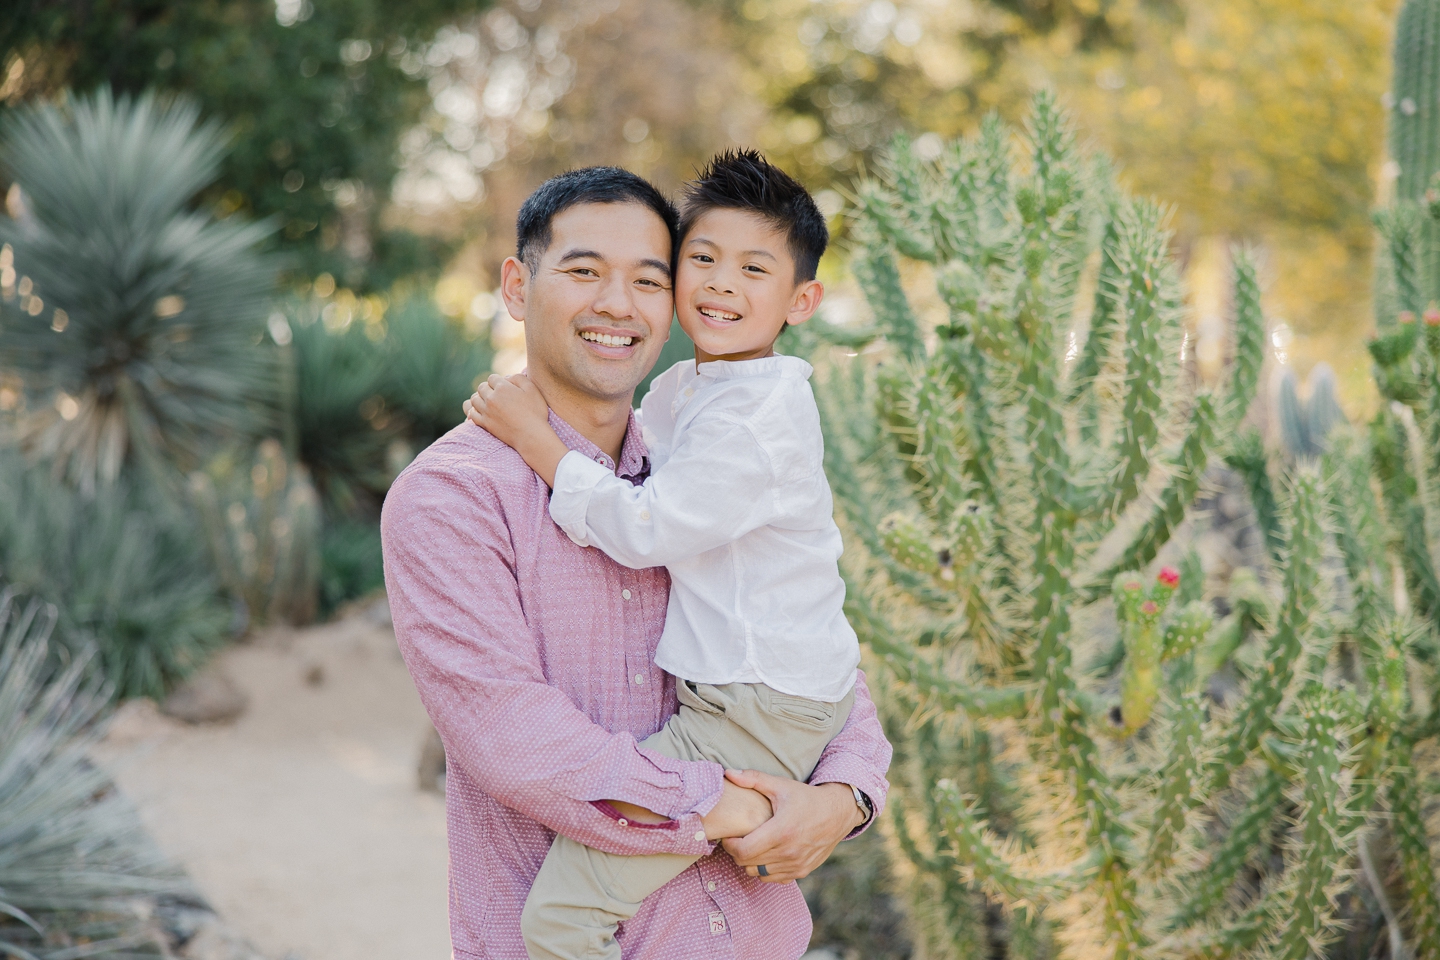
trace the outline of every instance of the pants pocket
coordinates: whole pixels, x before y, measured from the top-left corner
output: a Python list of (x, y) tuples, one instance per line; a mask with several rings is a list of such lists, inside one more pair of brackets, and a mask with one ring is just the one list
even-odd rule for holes
[(793, 722), (819, 729), (827, 727), (834, 721), (836, 704), (811, 699), (791, 696), (772, 692), (769, 696), (769, 709), (773, 714)]

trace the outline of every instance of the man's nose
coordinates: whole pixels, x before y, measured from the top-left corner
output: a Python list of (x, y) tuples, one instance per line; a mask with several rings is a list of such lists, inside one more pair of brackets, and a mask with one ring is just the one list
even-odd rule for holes
[(592, 307), (596, 313), (616, 319), (630, 319), (635, 315), (634, 300), (629, 284), (623, 278), (611, 278), (603, 282)]

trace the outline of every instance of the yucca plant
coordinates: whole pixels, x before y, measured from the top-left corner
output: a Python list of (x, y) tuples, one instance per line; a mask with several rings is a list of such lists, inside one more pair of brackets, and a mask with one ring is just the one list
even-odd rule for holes
[(220, 597), (194, 516), (181, 510), (153, 486), (121, 478), (88, 496), (52, 479), (48, 468), (28, 465), (16, 452), (0, 448), (0, 576), (37, 594), (58, 607), (58, 639), (76, 651), (91, 646), (97, 649), (100, 666), (118, 697), (163, 696), (169, 687), (199, 666), (229, 635), (234, 615)]
[(324, 501), (328, 517), (370, 509), (379, 501), (394, 474), (389, 465), (392, 444), (403, 437), (404, 420), (386, 401), (386, 357), (382, 345), (356, 323), (331, 331), (321, 319), (324, 304), (316, 302), (291, 304), (289, 324), (292, 340), (287, 349), (293, 387), (287, 415), (292, 419), (295, 449), (287, 452), (307, 468)]
[[(1160, 209), (1118, 190), (1103, 159), (1083, 156), (1051, 95), (1036, 96), (1021, 155), (1014, 134), (994, 119), (926, 164), (898, 140), (880, 180), (861, 185), (852, 264), (876, 317), (874, 348), (826, 366), (819, 393), (827, 430), (827, 464), (852, 544), (848, 614), (878, 663), (877, 683), (897, 748), (893, 834), (908, 874), (917, 932), (928, 957), (1322, 957), (1338, 923), (1335, 905), (1369, 831), (1403, 822), (1409, 925), (1395, 935), (1435, 957), (1430, 921), (1423, 815), (1405, 757), (1428, 723), (1409, 690), (1435, 690), (1433, 673), (1415, 658), (1425, 641), (1402, 614), (1376, 600), (1373, 536), (1343, 526), (1369, 514), (1352, 455), (1296, 468), (1274, 491), (1269, 464), (1237, 428), (1254, 394), (1265, 339), (1255, 269), (1245, 250), (1235, 251), (1233, 362), (1222, 386), (1205, 389), (1187, 369), (1178, 284)], [(1152, 565), (1187, 516), (1208, 465), (1221, 457), (1252, 464), (1251, 489), (1269, 502), (1274, 563), (1262, 580), (1237, 576), (1217, 624), (1197, 557), (1157, 571)], [(1332, 536), (1344, 541), (1353, 609), (1324, 567)], [(915, 307), (902, 278), (931, 276), (936, 290), (928, 311)], [(1222, 668), (1241, 685), (1238, 698), (1209, 697), (1209, 680)]]
[(260, 444), (251, 460), (238, 462), (230, 457), (219, 458), (205, 471), (196, 471), (190, 477), (190, 491), (201, 518), (212, 559), (223, 588), (235, 599), (245, 603), (251, 623), (309, 624), (317, 612), (320, 558), (321, 524), (319, 499), (304, 468), (287, 462), (279, 442), (269, 438)]
[(115, 98), (105, 90), (56, 104), (39, 104), (9, 112), (0, 135), (0, 162), (21, 192), (17, 218), (0, 218), (0, 371), (20, 380), (27, 400), (18, 426), (25, 444), (87, 489), (118, 477), (126, 463), (140, 457), (193, 469), (218, 440), (261, 434), (273, 418), (273, 362), (258, 346), (276, 265), (255, 249), (271, 230), (268, 225), (216, 219), (209, 211), (190, 208), (193, 197), (214, 180), (226, 148), (226, 135), (213, 123), (202, 124), (195, 104), (151, 95)]
[(142, 899), (196, 897), (178, 870), (166, 863), (142, 831), (136, 814), (87, 756), (103, 728), (99, 721), (110, 696), (81, 654), (57, 668), (46, 639), (56, 620), (56, 608), (18, 592), (11, 586), (0, 589), (0, 954), (20, 960), (75, 960), (82, 957), (129, 958), (165, 956), (165, 951), (143, 910), (136, 909)]
[(460, 406), (490, 369), (494, 354), (487, 334), (471, 334), (464, 325), (443, 315), (428, 297), (412, 296), (391, 307), (385, 315), (385, 392), (391, 408), (405, 419), (407, 436), (417, 453), (463, 420)]

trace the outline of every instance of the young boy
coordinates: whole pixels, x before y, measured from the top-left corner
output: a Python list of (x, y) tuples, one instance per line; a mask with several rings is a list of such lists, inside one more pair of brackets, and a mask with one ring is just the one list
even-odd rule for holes
[[(822, 463), (823, 441), (807, 363), (772, 349), (784, 326), (808, 320), (824, 295), (815, 270), (829, 239), (824, 219), (803, 186), (751, 151), (720, 154), (687, 189), (683, 202), (674, 290), (679, 323), (696, 345), (696, 356), (659, 375), (641, 404), (640, 420), (651, 463), (650, 478), (638, 487), (564, 445), (548, 424), (545, 402), (529, 379), (492, 377), (466, 405), (471, 419), (514, 448), (551, 487), (550, 516), (577, 544), (596, 547), (633, 569), (665, 565), (672, 580), (666, 623), (654, 660), (677, 680), (680, 711), (642, 745), (666, 755), (806, 780), (850, 712), (859, 654), (856, 636), (843, 615), (844, 586), (836, 563), (843, 548)], [(526, 902), (521, 925), (531, 960), (620, 960), (615, 927), (635, 914), (644, 898), (684, 871), (696, 859), (688, 856), (615, 857), (557, 835)]]

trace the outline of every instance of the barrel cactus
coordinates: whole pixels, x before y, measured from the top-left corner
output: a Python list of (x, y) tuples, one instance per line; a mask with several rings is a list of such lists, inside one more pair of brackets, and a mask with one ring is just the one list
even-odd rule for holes
[[(1064, 113), (1046, 93), (1037, 96), (1020, 153), (1013, 133), (996, 120), (926, 163), (898, 140), (879, 179), (860, 186), (853, 268), (876, 316), (872, 332), (847, 335), (850, 358), (823, 365), (819, 393), (827, 430), (827, 464), (850, 542), (848, 613), (870, 651), (897, 756), (892, 836), (909, 869), (917, 931), (929, 956), (1310, 957), (1337, 928), (1335, 901), (1378, 807), (1405, 802), (1414, 845), (1406, 876), (1426, 877), (1420, 811), (1398, 746), (1422, 734), (1406, 684), (1430, 682), (1415, 660), (1416, 630), (1376, 596), (1363, 619), (1338, 597), (1323, 566), (1339, 520), (1335, 497), (1365, 497), (1343, 450), (1296, 467), (1275, 493), (1276, 562), (1262, 579), (1236, 577), (1223, 604), (1209, 603), (1196, 557), (1155, 569), (1156, 559), (1188, 514), (1208, 464), (1226, 453), (1255, 392), (1265, 339), (1254, 265), (1245, 250), (1235, 251), (1232, 359), (1223, 384), (1202, 387), (1188, 370), (1180, 291), (1159, 207), (1118, 190), (1103, 158), (1082, 155)], [(1373, 529), (1351, 537), (1356, 564), (1371, 556)], [(1405, 936), (1429, 945), (1421, 903)], [(910, 297), (928, 273), (936, 295)], [(1410, 883), (1417, 904), (1432, 894)]]

